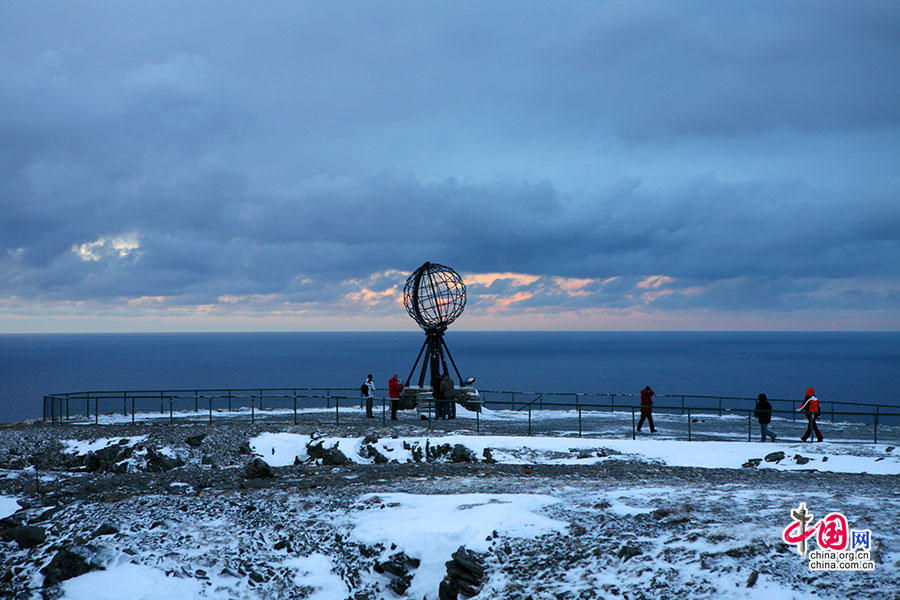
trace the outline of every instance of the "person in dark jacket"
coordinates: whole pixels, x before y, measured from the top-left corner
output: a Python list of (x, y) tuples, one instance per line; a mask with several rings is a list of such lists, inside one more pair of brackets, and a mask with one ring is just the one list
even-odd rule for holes
[(637, 430), (639, 433), (645, 420), (649, 421), (650, 433), (656, 432), (656, 431), (652, 417), (652, 396), (656, 393), (647, 385), (641, 392), (641, 409), (640, 407), (641, 416), (637, 425)]
[(760, 393), (755, 408), (755, 416), (760, 425), (761, 437), (761, 441), (765, 442), (768, 435), (773, 443), (776, 439), (776, 435), (769, 430), (768, 426), (771, 421), (772, 407), (769, 402), (765, 393)]
[(399, 382), (397, 373), (392, 376), (388, 384), (389, 396), (391, 400), (391, 420), (397, 420), (397, 413), (400, 395), (403, 387)]
[(806, 390), (805, 400), (798, 410), (804, 412), (808, 420), (808, 426), (800, 441), (806, 442), (807, 438), (811, 438), (812, 433), (814, 432), (818, 442), (823, 442), (823, 437), (817, 426), (816, 421), (819, 415), (819, 400), (816, 396), (813, 387)]
[(452, 419), (455, 418), (455, 395), (454, 382), (446, 371), (441, 378), (441, 392), (444, 399), (444, 408), (443, 412), (444, 418)]
[(366, 408), (366, 416), (369, 418), (374, 418), (373, 411), (373, 403), (375, 391), (375, 385), (373, 379), (373, 375), (369, 374), (361, 389), (364, 393)]

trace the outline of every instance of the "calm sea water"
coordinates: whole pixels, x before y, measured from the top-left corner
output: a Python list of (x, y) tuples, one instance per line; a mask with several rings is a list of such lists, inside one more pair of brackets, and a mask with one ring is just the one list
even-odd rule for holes
[[(496, 390), (609, 393), (634, 393), (649, 384), (659, 393), (755, 397), (761, 391), (773, 398), (802, 399), (803, 390), (812, 385), (821, 399), (879, 403), (900, 408), (895, 376), (900, 372), (900, 333), (610, 332), (449, 332), (445, 338), (463, 377), (476, 376), (478, 388)], [(424, 340), (422, 332), (394, 333), (266, 333), (42, 335), (0, 335), (0, 423), (41, 416), (43, 394), (71, 391), (184, 388), (303, 387), (323, 386), (357, 388), (367, 373), (373, 373), (381, 390), (394, 372), (406, 379)]]

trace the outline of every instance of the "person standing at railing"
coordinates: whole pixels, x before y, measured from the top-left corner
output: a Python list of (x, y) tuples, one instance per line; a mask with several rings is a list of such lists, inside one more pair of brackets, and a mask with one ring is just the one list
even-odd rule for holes
[(761, 442), (766, 442), (766, 436), (770, 436), (773, 443), (776, 439), (776, 435), (769, 430), (768, 426), (771, 421), (772, 407), (767, 398), (765, 393), (758, 394), (758, 400), (755, 407), (755, 416), (760, 425), (761, 437)]
[(402, 384), (399, 383), (398, 374), (394, 374), (388, 383), (388, 387), (391, 406), (391, 420), (397, 420), (397, 414), (400, 395), (403, 388)]
[(815, 395), (814, 388), (810, 387), (806, 391), (805, 401), (798, 410), (804, 412), (808, 420), (808, 426), (804, 434), (801, 438), (801, 441), (806, 442), (807, 438), (811, 438), (812, 431), (814, 432), (818, 442), (823, 442), (823, 437), (816, 423), (820, 411), (819, 404), (819, 400)]
[(376, 389), (374, 383), (372, 374), (368, 374), (367, 379), (361, 387), (361, 392), (367, 400), (365, 400), (366, 406), (366, 418), (374, 418), (373, 411), (373, 402)]
[(455, 408), (455, 391), (453, 379), (445, 372), (441, 378), (441, 395), (443, 396), (445, 405), (443, 411), (444, 418), (449, 419), (456, 419)]
[(656, 393), (647, 385), (641, 392), (641, 409), (640, 407), (641, 416), (637, 425), (637, 430), (639, 433), (645, 420), (649, 421), (650, 433), (656, 432), (656, 431), (652, 417), (652, 397)]

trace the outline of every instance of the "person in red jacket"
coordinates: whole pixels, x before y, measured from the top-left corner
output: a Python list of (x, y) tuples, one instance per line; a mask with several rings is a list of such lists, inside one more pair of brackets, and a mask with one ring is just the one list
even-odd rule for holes
[(649, 421), (650, 431), (652, 433), (656, 431), (652, 417), (652, 397), (655, 393), (648, 385), (641, 392), (641, 416), (637, 425), (637, 431), (641, 431), (642, 426), (645, 420)]
[(804, 412), (808, 420), (808, 426), (804, 434), (801, 438), (801, 441), (806, 442), (807, 438), (811, 438), (812, 433), (814, 432), (818, 442), (823, 442), (823, 437), (817, 425), (816, 420), (820, 412), (819, 403), (819, 399), (815, 396), (814, 388), (811, 387), (806, 390), (805, 400), (798, 410)]
[(394, 374), (392, 378), (388, 381), (389, 396), (391, 400), (391, 420), (397, 420), (397, 413), (400, 395), (403, 387), (399, 382), (397, 374)]

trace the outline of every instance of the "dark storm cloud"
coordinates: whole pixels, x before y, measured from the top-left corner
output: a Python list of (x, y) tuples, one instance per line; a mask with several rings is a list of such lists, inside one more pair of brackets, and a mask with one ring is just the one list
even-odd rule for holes
[[(164, 297), (163, 305), (292, 306), (340, 306), (363, 286), (370, 307), (389, 307), (391, 289), (424, 260), (436, 260), (468, 273), (523, 273), (541, 277), (529, 284), (503, 279), (470, 288), (473, 307), (522, 292), (517, 309), (655, 308), (735, 310), (890, 309), (900, 274), (900, 175), (896, 161), (900, 137), (900, 9), (887, 3), (796, 2), (710, 5), (695, 3), (542, 3), (510, 4), (270, 4), (266, 11), (231, 3), (147, 5), (4, 6), (0, 34), (0, 297), (18, 302), (75, 301), (107, 306), (145, 297)], [(562, 292), (554, 277), (590, 279), (575, 293)], [(638, 286), (655, 274), (668, 277), (653, 290)]]

